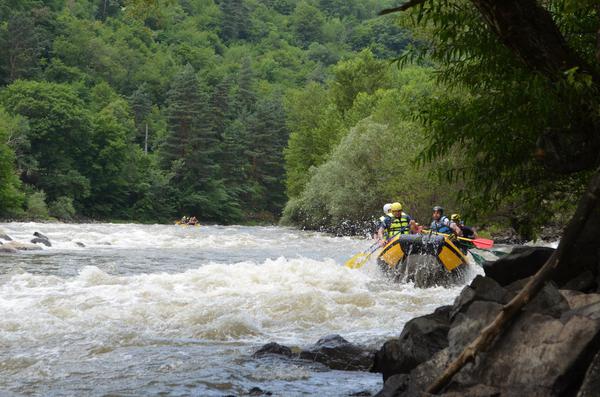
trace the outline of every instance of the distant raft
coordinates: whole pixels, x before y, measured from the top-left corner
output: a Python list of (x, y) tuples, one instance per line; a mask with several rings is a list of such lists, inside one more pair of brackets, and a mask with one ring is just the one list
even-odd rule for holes
[(468, 263), (464, 253), (447, 237), (439, 235), (429, 234), (410, 234), (408, 235), (399, 235), (390, 240), (384, 247), (378, 257), (378, 263), (387, 265), (390, 269), (395, 269), (399, 264), (404, 262), (409, 256), (418, 255), (430, 256), (436, 258), (437, 262), (445, 268), (447, 272), (452, 272), (460, 266)]
[(176, 221), (175, 224), (181, 226), (199, 227), (201, 225), (198, 223), (194, 224), (184, 223), (180, 222), (182, 221)]

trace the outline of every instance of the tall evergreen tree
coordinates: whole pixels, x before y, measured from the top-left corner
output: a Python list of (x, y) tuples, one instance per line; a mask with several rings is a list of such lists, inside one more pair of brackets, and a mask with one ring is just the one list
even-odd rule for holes
[(285, 117), (281, 100), (277, 98), (263, 101), (259, 103), (250, 123), (248, 140), (250, 163), (249, 176), (255, 187), (254, 195), (252, 198), (253, 206), (258, 209), (278, 213), (284, 205), (286, 200), (284, 177), (285, 173), (283, 157), (283, 149), (286, 145), (289, 133), (285, 125)]
[(221, 0), (220, 5), (222, 13), (220, 36), (226, 42), (228, 42), (239, 39), (246, 39), (249, 35), (249, 26), (250, 22), (249, 15), (249, 10), (247, 5), (244, 0)]
[(130, 96), (129, 101), (134, 115), (134, 119), (137, 133), (136, 134), (135, 141), (143, 147), (146, 147), (146, 143), (148, 127), (148, 122), (147, 118), (152, 110), (152, 100), (146, 83), (141, 84), (135, 92)]
[(192, 135), (197, 127), (198, 117), (203, 106), (201, 97), (199, 91), (199, 83), (195, 72), (192, 66), (188, 64), (174, 77), (170, 88), (167, 95), (167, 107), (168, 134), (164, 144), (161, 149), (162, 165), (167, 169), (171, 168), (174, 161), (184, 159), (190, 151), (190, 140)]
[(238, 90), (236, 98), (236, 105), (238, 113), (250, 113), (253, 111), (257, 97), (254, 88), (254, 79), (252, 67), (250, 59), (247, 57), (242, 60), (238, 77)]

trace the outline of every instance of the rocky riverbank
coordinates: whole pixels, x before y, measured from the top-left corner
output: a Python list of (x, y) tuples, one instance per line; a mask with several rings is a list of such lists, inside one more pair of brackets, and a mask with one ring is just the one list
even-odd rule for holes
[[(590, 274), (583, 274), (569, 281), (554, 279), (528, 304), (503, 336), (487, 351), (477, 356), (474, 362), (467, 364), (440, 394), (447, 396), (558, 396), (567, 395), (588, 396), (597, 395), (600, 381), (600, 299), (597, 280)], [(383, 373), (384, 387), (376, 396), (383, 397), (421, 395), (427, 388), (479, 333), (520, 290), (551, 254), (553, 250), (548, 248), (521, 248), (501, 260), (484, 265), (486, 276), (478, 276), (461, 293), (452, 305), (438, 308), (434, 313), (413, 319), (407, 323), (398, 338), (387, 341), (375, 355), (371, 371)]]

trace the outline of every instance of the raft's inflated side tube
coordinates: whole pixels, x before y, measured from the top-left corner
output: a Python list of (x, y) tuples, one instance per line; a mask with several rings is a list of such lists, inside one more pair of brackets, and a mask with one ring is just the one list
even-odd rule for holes
[(378, 258), (394, 269), (407, 255), (430, 255), (435, 257), (449, 272), (461, 265), (468, 263), (464, 255), (451, 240), (446, 237), (438, 235), (418, 235), (399, 235), (391, 239), (383, 249)]

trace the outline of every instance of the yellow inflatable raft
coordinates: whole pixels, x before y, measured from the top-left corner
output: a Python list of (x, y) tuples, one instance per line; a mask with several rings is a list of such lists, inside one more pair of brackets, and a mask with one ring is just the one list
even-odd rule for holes
[(461, 250), (447, 237), (439, 235), (420, 234), (398, 235), (390, 240), (384, 247), (378, 257), (378, 262), (383, 262), (392, 268), (394, 268), (406, 257), (410, 255), (429, 255), (435, 257), (438, 261), (447, 271), (451, 271), (460, 266), (467, 263), (467, 259)]

